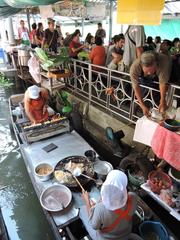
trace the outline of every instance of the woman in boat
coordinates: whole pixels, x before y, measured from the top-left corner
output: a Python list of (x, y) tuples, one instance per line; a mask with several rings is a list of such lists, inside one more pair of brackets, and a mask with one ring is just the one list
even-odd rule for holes
[[(127, 193), (127, 189), (126, 189), (128, 181), (126, 175), (122, 171), (116, 170), (112, 170), (108, 175), (105, 181), (102, 186), (101, 191), (101, 201), (97, 203), (93, 206), (93, 204), (89, 197), (88, 192), (83, 192), (83, 198), (85, 202), (86, 206), (82, 208), (80, 212), (80, 216), (90, 236), (94, 240), (110, 240), (114, 239), (118, 240), (133, 239), (142, 239), (135, 234), (131, 234), (132, 228), (132, 217), (135, 212), (137, 205), (137, 196), (131, 192)], [(85, 207), (86, 210), (82, 209)]]
[(39, 88), (38, 86), (34, 85), (33, 85), (26, 90), (24, 100), (25, 113), (29, 119), (33, 124), (42, 122), (48, 119), (48, 113), (47, 108), (48, 96), (49, 98), (48, 90), (44, 88)]

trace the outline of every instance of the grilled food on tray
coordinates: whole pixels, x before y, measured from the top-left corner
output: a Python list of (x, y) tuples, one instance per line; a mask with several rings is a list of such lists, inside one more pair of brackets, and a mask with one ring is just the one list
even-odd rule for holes
[(41, 123), (31, 124), (29, 126), (29, 122), (28, 124), (23, 126), (24, 130), (31, 129), (42, 126), (52, 124), (60, 121), (66, 119), (66, 117), (62, 117), (55, 115), (53, 116), (52, 116), (50, 120), (45, 121)]

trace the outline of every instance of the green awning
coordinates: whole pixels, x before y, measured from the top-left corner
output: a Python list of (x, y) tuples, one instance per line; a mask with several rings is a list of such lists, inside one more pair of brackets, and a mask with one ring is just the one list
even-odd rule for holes
[(59, 1), (60, 0), (42, 0), (44, 1), (40, 0), (4, 0), (5, 3), (8, 3), (6, 4), (14, 8), (25, 8), (30, 6), (34, 6), (45, 5), (53, 4)]
[(26, 0), (0, 0), (0, 18), (4, 17), (5, 18), (18, 13), (19, 12), (24, 8), (30, 7), (34, 6), (45, 5), (53, 4), (59, 1), (59, 0)]
[(0, 18), (3, 18), (1, 17), (5, 18), (10, 16), (16, 14), (22, 10), (21, 8), (13, 8), (5, 3), (4, 1), (0, 0)]
[(167, 39), (172, 40), (176, 37), (179, 37), (180, 35), (180, 19), (163, 19), (161, 23), (161, 25), (157, 26), (145, 26), (145, 32), (147, 37), (150, 36), (152, 36), (154, 38), (157, 36), (161, 36), (162, 39)]

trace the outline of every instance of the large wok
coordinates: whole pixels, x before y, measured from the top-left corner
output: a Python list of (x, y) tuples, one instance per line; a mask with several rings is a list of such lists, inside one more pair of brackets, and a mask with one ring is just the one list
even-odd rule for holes
[[(66, 173), (68, 173), (70, 172), (65, 169), (66, 168), (66, 164), (70, 162), (71, 161), (73, 163), (82, 163), (84, 167), (84, 171), (82, 173), (91, 177), (95, 176), (94, 175), (93, 164), (87, 157), (81, 156), (70, 156), (63, 159), (58, 162), (54, 169), (54, 171), (60, 170)], [(74, 188), (78, 187), (78, 185), (76, 181), (74, 179), (72, 175), (72, 182), (62, 182), (60, 183), (70, 188)], [(85, 185), (91, 180), (81, 175), (82, 176), (77, 177), (81, 185)], [(56, 180), (58, 181), (58, 180), (55, 175)]]

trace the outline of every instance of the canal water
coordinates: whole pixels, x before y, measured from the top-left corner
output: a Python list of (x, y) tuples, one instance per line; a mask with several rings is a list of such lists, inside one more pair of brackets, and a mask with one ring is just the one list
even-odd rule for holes
[(18, 147), (17, 143), (15, 139), (11, 134), (9, 125), (10, 121), (10, 116), (8, 106), (8, 98), (12, 93), (17, 93), (17, 89), (13, 86), (11, 89), (5, 90), (0, 86), (0, 206), (2, 210), (3, 215), (8, 231), (11, 240), (53, 240), (54, 238), (50, 228), (43, 212), (40, 205), (39, 201), (33, 188)]

